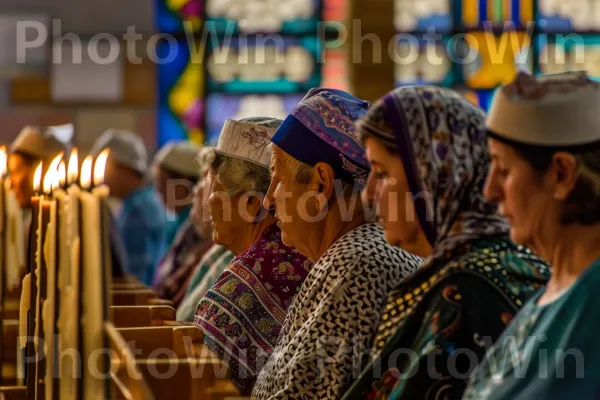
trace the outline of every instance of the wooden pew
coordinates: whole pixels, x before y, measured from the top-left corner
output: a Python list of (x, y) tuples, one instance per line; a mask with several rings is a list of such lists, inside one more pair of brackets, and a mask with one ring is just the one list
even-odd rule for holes
[(176, 313), (175, 309), (169, 306), (113, 306), (111, 308), (114, 325), (118, 328), (150, 327), (155, 326), (163, 326), (173, 324), (176, 317)]
[[(239, 392), (227, 377), (227, 365), (196, 341), (202, 336), (189, 327), (171, 329), (170, 327), (117, 329), (112, 323), (106, 323), (105, 327), (114, 355), (111, 360), (112, 366), (113, 393), (115, 399), (135, 399), (139, 398), (166, 399), (174, 398), (184, 400), (200, 399), (221, 400), (231, 397), (239, 396)], [(176, 356), (193, 353), (193, 357), (182, 358), (176, 357), (150, 357), (155, 345), (172, 345)], [(134, 355), (126, 338), (142, 340), (135, 346), (143, 351), (138, 355)], [(195, 343), (183, 343), (184, 333), (194, 335)], [(161, 339), (153, 340), (147, 336), (150, 332), (154, 335), (160, 331)], [(138, 394), (146, 390), (152, 394), (145, 393), (145, 397), (136, 397), (134, 393)]]

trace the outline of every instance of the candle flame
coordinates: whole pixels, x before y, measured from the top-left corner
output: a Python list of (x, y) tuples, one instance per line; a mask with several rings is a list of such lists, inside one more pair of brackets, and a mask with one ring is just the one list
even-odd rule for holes
[(79, 165), (78, 152), (75, 147), (71, 152), (68, 164), (67, 180), (69, 184), (75, 183), (77, 181), (79, 173)]
[(67, 179), (66, 173), (66, 169), (65, 162), (61, 161), (58, 168), (57, 179), (58, 183), (58, 187), (64, 187), (66, 183), (66, 177)]
[(40, 163), (36, 169), (34, 175), (34, 183), (33, 181), (34, 192), (39, 193), (41, 185), (42, 177), (42, 164), (40, 161)]
[(87, 189), (91, 188), (92, 180), (92, 170), (93, 160), (92, 156), (87, 156), (83, 162), (81, 170), (80, 179), (80, 184), (82, 188)]
[(104, 181), (107, 159), (110, 151), (109, 149), (105, 149), (98, 155), (95, 161), (93, 177), (94, 185), (97, 186), (103, 183)]
[(59, 164), (62, 160), (63, 154), (61, 153), (53, 159), (45, 175), (43, 183), (43, 192), (46, 194), (51, 194), (53, 186), (57, 177), (57, 172)]
[(7, 155), (6, 146), (1, 146), (0, 149), (0, 177), (4, 177), (6, 175), (7, 169)]

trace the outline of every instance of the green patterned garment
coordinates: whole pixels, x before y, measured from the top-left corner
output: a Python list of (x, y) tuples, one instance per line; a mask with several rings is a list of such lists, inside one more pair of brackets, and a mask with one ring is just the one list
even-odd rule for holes
[(465, 395), (465, 399), (507, 400), (528, 399), (600, 399), (600, 348), (598, 344), (598, 329), (600, 325), (600, 297), (596, 291), (600, 286), (600, 258), (588, 268), (570, 289), (558, 299), (549, 304), (542, 306), (536, 304), (541, 294), (536, 296), (523, 308), (488, 354), (485, 360), (474, 374)]
[(343, 399), (460, 399), (466, 386), (469, 375), (495, 340), (500, 336), (520, 307), (544, 285), (550, 274), (546, 264), (528, 250), (516, 245), (504, 237), (471, 240), (443, 258), (449, 261), (428, 266), (414, 274), (389, 296), (374, 344), (373, 354), (377, 357), (361, 374), (359, 378), (345, 395)]

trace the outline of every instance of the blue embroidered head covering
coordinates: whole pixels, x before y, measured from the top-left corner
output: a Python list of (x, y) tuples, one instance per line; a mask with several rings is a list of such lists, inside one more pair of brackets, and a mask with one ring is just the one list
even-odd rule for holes
[(369, 102), (361, 100), (341, 90), (318, 88), (312, 88), (288, 116), (272, 138), (272, 142), (295, 159), (309, 165), (314, 165), (321, 161), (329, 164), (334, 170), (337, 177), (348, 183), (361, 185), (365, 183), (370, 170), (370, 165), (367, 159), (365, 150), (355, 130), (355, 122), (366, 114), (369, 106)]

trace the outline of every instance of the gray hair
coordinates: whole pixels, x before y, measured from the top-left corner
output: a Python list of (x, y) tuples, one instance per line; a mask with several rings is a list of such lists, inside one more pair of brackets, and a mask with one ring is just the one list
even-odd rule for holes
[(210, 148), (200, 154), (200, 162), (204, 168), (209, 168), (215, 173), (219, 183), (223, 186), (226, 193), (230, 196), (235, 196), (243, 193), (254, 192), (266, 194), (270, 184), (271, 178), (269, 170), (265, 167), (248, 161), (228, 156), (216, 151), (214, 148)]
[[(315, 168), (292, 157), (286, 153), (284, 153), (284, 165), (292, 170), (292, 175), (296, 183), (308, 184)], [(354, 185), (344, 181), (342, 181), (342, 193), (344, 198), (350, 198), (354, 193)], [(340, 194), (335, 191), (335, 196), (338, 196)]]

